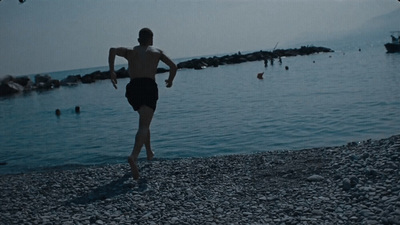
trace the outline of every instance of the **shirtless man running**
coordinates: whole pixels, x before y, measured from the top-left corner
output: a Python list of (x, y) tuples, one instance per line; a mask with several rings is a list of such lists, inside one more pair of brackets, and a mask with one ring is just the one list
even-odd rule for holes
[(139, 173), (137, 165), (137, 160), (140, 152), (143, 145), (145, 145), (148, 160), (152, 159), (154, 155), (151, 149), (150, 140), (150, 124), (154, 114), (158, 97), (158, 88), (155, 80), (158, 64), (160, 60), (169, 66), (169, 78), (165, 81), (168, 88), (172, 86), (177, 70), (177, 65), (159, 49), (152, 47), (153, 43), (153, 34), (151, 30), (147, 28), (140, 29), (138, 41), (140, 45), (130, 48), (110, 48), (108, 57), (111, 81), (116, 89), (117, 87), (117, 77), (114, 68), (115, 56), (124, 57), (128, 62), (128, 72), (131, 80), (126, 87), (126, 96), (130, 105), (139, 113), (139, 127), (135, 137), (135, 143), (131, 154), (128, 158), (128, 162), (131, 168), (133, 178), (137, 180), (139, 177)]

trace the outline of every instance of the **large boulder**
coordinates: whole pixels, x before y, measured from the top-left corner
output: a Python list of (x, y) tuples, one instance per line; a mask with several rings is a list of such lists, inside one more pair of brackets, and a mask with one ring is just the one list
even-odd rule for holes
[(14, 79), (14, 83), (15, 82), (25, 87), (26, 86), (31, 84), (32, 83), (29, 77), (27, 76), (23, 76), (21, 77), (17, 77)]
[(162, 73), (169, 72), (169, 70), (164, 68), (157, 68), (157, 74)]
[(0, 86), (0, 96), (12, 95), (13, 94), (21, 92), (24, 90), (24, 87), (21, 85), (12, 81), (7, 82), (9, 83), (2, 83)]
[(50, 81), (52, 85), (52, 88), (59, 88), (61, 84), (61, 82), (59, 80), (53, 79)]
[(60, 81), (56, 80), (57, 79), (52, 79), (49, 75), (45, 74), (46, 75), (39, 74), (35, 76), (35, 85), (36, 89), (42, 90), (53, 89), (51, 88), (56, 88), (60, 87)]
[(33, 83), (28, 76), (25, 76), (21, 77), (16, 77), (14, 80), (14, 82), (19, 84), (20, 85), (24, 87), (24, 91), (28, 91), (32, 89)]
[[(103, 72), (98, 70), (98, 71), (93, 72), (89, 74), (84, 75), (81, 80), (83, 84), (84, 83), (92, 83), (96, 81), (97, 80), (104, 80), (109, 78), (109, 72)], [(117, 77), (118, 75), (118, 70), (117, 72)]]
[(8, 76), (3, 77), (0, 81), (1, 84), (5, 84), (9, 82), (10, 81), (14, 81), (15, 78), (10, 75), (6, 75)]
[(128, 72), (125, 68), (126, 67), (122, 67), (122, 68), (116, 71), (117, 78), (125, 78), (129, 77), (129, 73)]
[(3, 78), (0, 83), (0, 96), (5, 96), (10, 95), (24, 91), (24, 86), (18, 83), (19, 80), (11, 76), (7, 76)]
[(184, 68), (193, 69), (195, 65), (194, 63), (195, 59), (191, 59), (193, 60), (184, 61), (186, 62), (181, 62), (177, 64), (177, 67), (181, 69), (182, 68)]
[(81, 80), (82, 83), (91, 83), (95, 82), (95, 80), (92, 74), (86, 74), (88, 75), (84, 75)]
[(35, 84), (38, 85), (40, 83), (46, 83), (50, 82), (51, 78), (49, 75), (45, 74), (37, 74), (35, 77)]
[(70, 86), (77, 85), (78, 83), (81, 79), (81, 75), (70, 75), (67, 77), (62, 80), (61, 79), (60, 85), (65, 86)]
[(109, 78), (109, 72), (105, 72), (97, 71), (91, 74), (94, 80), (104, 80)]

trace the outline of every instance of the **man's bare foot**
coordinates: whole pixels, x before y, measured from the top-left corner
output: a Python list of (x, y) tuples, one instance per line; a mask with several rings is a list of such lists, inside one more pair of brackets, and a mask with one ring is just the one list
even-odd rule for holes
[(149, 160), (149, 161), (153, 159), (154, 156), (154, 152), (150, 150), (146, 150), (147, 156), (147, 160)]
[(131, 172), (134, 179), (137, 180), (139, 179), (139, 174), (137, 166), (134, 159), (132, 157), (128, 157), (128, 162), (131, 168)]

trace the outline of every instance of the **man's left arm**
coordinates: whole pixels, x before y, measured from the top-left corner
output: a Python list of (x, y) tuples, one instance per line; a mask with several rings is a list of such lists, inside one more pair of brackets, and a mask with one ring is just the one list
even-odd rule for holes
[(165, 80), (166, 84), (166, 87), (170, 88), (173, 84), (173, 81), (176, 75), (177, 71), (177, 67), (175, 63), (167, 56), (163, 53), (162, 52), (160, 59), (163, 62), (168, 66), (169, 66), (169, 76), (167, 80)]

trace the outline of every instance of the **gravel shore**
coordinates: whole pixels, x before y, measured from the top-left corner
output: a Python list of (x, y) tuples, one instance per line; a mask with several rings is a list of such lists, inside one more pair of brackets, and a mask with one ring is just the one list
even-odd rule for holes
[(0, 176), (0, 224), (7, 224), (400, 224), (400, 134), (386, 139), (349, 143), (343, 146), (318, 148), (290, 151), (276, 151), (245, 155), (234, 155), (204, 158), (196, 158), (169, 160), (139, 161), (140, 179), (135, 182), (131, 177), (128, 163), (124, 164), (35, 172), (23, 174)]

